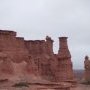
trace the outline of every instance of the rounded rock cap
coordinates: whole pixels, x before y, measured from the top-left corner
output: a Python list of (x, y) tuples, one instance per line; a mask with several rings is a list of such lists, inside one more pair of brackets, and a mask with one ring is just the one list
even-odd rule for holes
[(59, 37), (59, 39), (67, 39), (69, 37)]

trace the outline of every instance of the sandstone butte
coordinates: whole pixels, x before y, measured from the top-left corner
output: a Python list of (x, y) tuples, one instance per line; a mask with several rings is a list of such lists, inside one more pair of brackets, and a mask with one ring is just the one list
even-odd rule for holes
[(58, 54), (54, 54), (53, 49), (53, 40), (48, 36), (47, 35), (46, 40), (24, 40), (24, 38), (22, 37), (17, 37), (17, 33), (14, 31), (0, 30), (0, 79), (13, 79), (13, 80), (17, 79), (21, 79), (23, 80), (30, 76), (30, 78), (33, 74), (35, 77), (39, 77), (49, 81), (58, 82), (73, 82), (75, 78), (73, 72), (73, 66), (71, 60), (71, 56), (70, 52), (68, 48), (67, 39), (67, 37), (59, 37), (59, 47)]

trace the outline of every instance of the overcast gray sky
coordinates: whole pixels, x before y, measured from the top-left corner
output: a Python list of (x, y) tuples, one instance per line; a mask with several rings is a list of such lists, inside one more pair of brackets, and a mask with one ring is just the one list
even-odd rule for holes
[(85, 66), (83, 66), (85, 54), (90, 56), (90, 0), (0, 0), (0, 29), (7, 29), (17, 31), (18, 35), (18, 36), (22, 36), (26, 38), (24, 39), (44, 39), (46, 35), (48, 35), (52, 37), (53, 40), (54, 38), (54, 52), (56, 53), (58, 50), (58, 37), (62, 36), (66, 36), (69, 37), (68, 40), (69, 48), (71, 52), (72, 56), (72, 59), (74, 66), (75, 69), (81, 69)]

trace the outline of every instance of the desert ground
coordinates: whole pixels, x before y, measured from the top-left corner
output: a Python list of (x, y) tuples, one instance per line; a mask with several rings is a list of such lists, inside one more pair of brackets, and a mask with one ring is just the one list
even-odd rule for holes
[[(28, 87), (12, 87), (13, 83), (12, 83), (8, 82), (10, 83), (6, 83), (2, 84), (4, 83), (0, 84), (0, 90), (55, 90), (53, 89), (48, 89), (50, 88), (45, 89), (41, 89), (46, 87), (38, 85), (31, 85)], [(90, 90), (90, 85), (86, 85), (78, 84), (77, 86), (70, 89), (71, 90)]]
[[(1, 88), (0, 90), (38, 90), (40, 89), (36, 89), (33, 85), (33, 87), (25, 88), (27, 87), (19, 88), (11, 88), (13, 87), (7, 88)], [(83, 87), (79, 86), (77, 88), (73, 88), (70, 90), (90, 90), (90, 86), (81, 86)], [(55, 90), (53, 89), (46, 89), (49, 90)], [(45, 90), (45, 89), (44, 88), (44, 90)]]
[(70, 89), (72, 90), (90, 90), (90, 85), (83, 85), (79, 84), (77, 87), (73, 88)]

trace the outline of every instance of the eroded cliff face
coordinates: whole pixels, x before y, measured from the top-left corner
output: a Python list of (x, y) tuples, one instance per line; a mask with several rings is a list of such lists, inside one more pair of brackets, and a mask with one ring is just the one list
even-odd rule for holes
[(85, 57), (84, 65), (85, 71), (84, 76), (85, 80), (90, 82), (90, 60), (88, 56)]
[(5, 52), (14, 62), (21, 62), (22, 60), (26, 60), (28, 55), (28, 52), (24, 44), (24, 38), (18, 37), (16, 37), (16, 32), (12, 31), (0, 31), (0, 50), (4, 52), (3, 53)]
[[(73, 72), (72, 68), (71, 56), (68, 47), (67, 42), (67, 38), (65, 37), (61, 37), (59, 38), (60, 46), (58, 54), (54, 54), (53, 51), (53, 40), (48, 36), (47, 35), (46, 40), (24, 40), (24, 38), (18, 37), (16, 37), (16, 32), (12, 31), (5, 31), (0, 30), (0, 63), (0, 73), (6, 73), (13, 76), (14, 74), (14, 76), (19, 74), (19, 78), (21, 74), (21, 77), (27, 75), (33, 74), (33, 75), (42, 77), (44, 79), (48, 79), (46, 80), (61, 82), (59, 81), (64, 81), (73, 80)], [(6, 55), (5, 57), (4, 55), (5, 53)], [(3, 54), (3, 57), (2, 55)]]
[[(49, 37), (47, 35), (46, 40), (37, 40), (31, 41), (33, 40), (27, 41), (25, 41), (25, 44), (28, 50), (29, 50), (29, 54), (32, 59), (31, 61), (33, 64), (33, 69), (37, 71), (34, 71), (38, 73), (36, 74), (39, 75), (43, 78), (46, 79), (50, 79), (51, 80), (55, 79), (55, 75), (54, 77), (55, 72), (53, 72), (54, 70), (54, 68), (53, 69), (51, 64), (53, 64), (51, 62), (55, 62), (55, 56), (54, 58), (53, 47), (53, 40)], [(53, 65), (53, 68), (55, 65), (55, 63)]]

